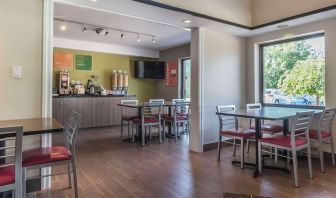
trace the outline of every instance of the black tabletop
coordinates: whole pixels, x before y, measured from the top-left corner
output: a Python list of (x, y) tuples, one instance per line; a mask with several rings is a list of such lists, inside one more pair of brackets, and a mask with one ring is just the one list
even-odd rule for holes
[[(135, 104), (118, 104), (118, 106), (120, 106), (132, 108), (142, 108), (143, 106), (143, 104), (133, 105)], [(166, 103), (162, 104), (162, 106), (167, 107), (173, 106), (176, 105), (171, 102), (164, 102)]]
[(319, 109), (298, 108), (280, 107), (264, 107), (261, 109), (250, 110), (244, 109), (238, 109), (234, 111), (232, 111), (217, 113), (215, 114), (221, 115), (234, 116), (238, 117), (253, 118), (257, 118), (267, 120), (282, 120), (290, 118), (295, 116), (297, 112), (314, 111), (315, 114), (322, 113), (323, 110)]

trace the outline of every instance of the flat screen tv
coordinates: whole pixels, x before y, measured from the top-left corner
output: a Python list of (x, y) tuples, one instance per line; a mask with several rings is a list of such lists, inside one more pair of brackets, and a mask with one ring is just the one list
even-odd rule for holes
[(148, 79), (164, 79), (165, 77), (165, 62), (157, 61), (135, 61), (134, 68), (134, 76), (135, 78)]

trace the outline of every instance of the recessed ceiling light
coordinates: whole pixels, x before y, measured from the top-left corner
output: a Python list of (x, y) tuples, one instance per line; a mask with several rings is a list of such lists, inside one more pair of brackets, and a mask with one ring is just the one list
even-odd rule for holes
[(192, 20), (186, 19), (184, 20), (183, 21), (183, 22), (188, 24), (192, 22), (190, 21)]
[(60, 27), (61, 30), (64, 31), (67, 29), (67, 25), (64, 20), (63, 22), (62, 20)]
[(283, 25), (278, 25), (277, 28), (280, 29), (288, 28), (290, 26), (286, 24), (281, 24)]

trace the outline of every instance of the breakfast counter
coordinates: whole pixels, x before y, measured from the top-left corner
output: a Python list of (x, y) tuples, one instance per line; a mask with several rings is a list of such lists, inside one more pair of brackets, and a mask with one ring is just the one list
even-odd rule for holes
[(120, 125), (121, 121), (121, 108), (117, 106), (121, 100), (130, 99), (135, 99), (136, 95), (109, 95), (105, 96), (95, 95), (73, 95), (71, 96), (53, 96), (53, 118), (54, 118), (63, 124), (67, 122), (72, 111), (76, 111), (82, 115), (82, 120), (80, 124), (80, 128), (103, 127), (109, 126)]

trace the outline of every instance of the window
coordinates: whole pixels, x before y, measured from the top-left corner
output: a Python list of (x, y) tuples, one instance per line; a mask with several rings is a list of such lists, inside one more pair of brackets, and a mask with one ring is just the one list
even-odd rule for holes
[(323, 106), (325, 105), (325, 42), (324, 33), (320, 33), (318, 34), (312, 35), (269, 43), (260, 45), (260, 68), (261, 74), (260, 85), (261, 83), (260, 95), (263, 95), (262, 100), (264, 104), (304, 105)]
[(191, 60), (190, 58), (186, 58), (181, 60), (181, 79), (180, 88), (181, 94), (180, 92), (181, 98), (187, 99), (187, 101), (190, 101), (190, 94), (191, 78), (190, 73), (191, 75)]

